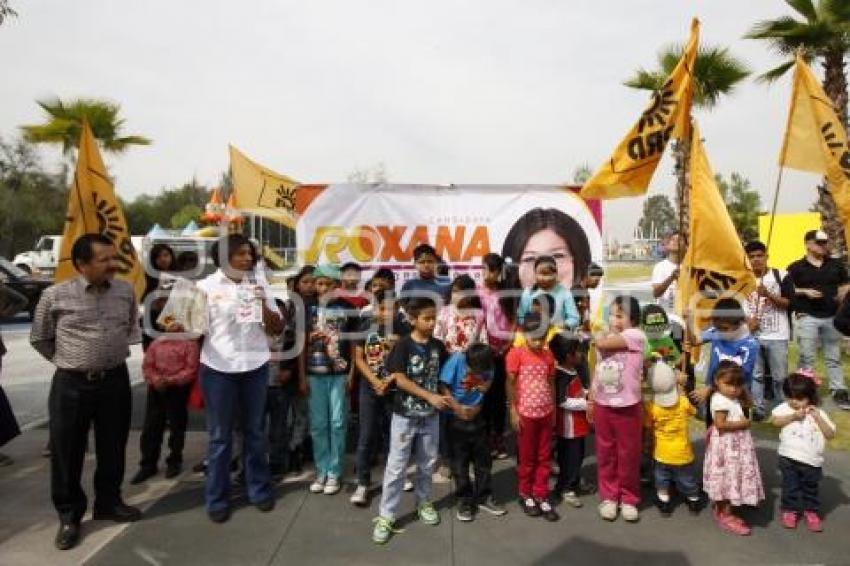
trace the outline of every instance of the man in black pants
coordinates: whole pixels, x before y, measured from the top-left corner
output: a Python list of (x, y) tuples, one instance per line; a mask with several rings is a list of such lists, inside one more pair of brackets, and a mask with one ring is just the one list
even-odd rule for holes
[(51, 447), (51, 495), (61, 523), (54, 543), (61, 550), (71, 549), (79, 541), (79, 525), (87, 507), (87, 498), (81, 486), (82, 467), (89, 428), (94, 422), (97, 466), (94, 478), (95, 496), (93, 518), (122, 522), (135, 521), (141, 517), (141, 511), (122, 502), (121, 492), (131, 412), (131, 395), (128, 370), (125, 361), (129, 354), (129, 345), (140, 341), (137, 304), (133, 289), (128, 283), (113, 279), (116, 269), (116, 250), (109, 239), (99, 234), (86, 234), (77, 239), (72, 248), (72, 261), (79, 274), (76, 278), (52, 286), (43, 293), (34, 317), (30, 339), (34, 348), (57, 367), (52, 381), (48, 404), (50, 421), (49, 428)]

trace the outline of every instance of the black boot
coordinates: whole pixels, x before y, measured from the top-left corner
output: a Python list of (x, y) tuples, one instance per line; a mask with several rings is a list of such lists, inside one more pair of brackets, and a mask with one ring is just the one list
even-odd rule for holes
[(130, 483), (134, 485), (139, 484), (154, 476), (157, 472), (157, 468), (148, 468), (140, 468), (138, 471), (130, 481)]

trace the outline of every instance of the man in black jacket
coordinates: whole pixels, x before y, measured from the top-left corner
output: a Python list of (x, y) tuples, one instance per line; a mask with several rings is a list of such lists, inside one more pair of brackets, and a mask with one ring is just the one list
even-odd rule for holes
[(788, 266), (788, 276), (795, 287), (791, 305), (795, 313), (795, 330), (799, 347), (799, 367), (814, 369), (817, 347), (820, 341), (829, 380), (829, 387), (834, 401), (841, 409), (850, 410), (850, 399), (844, 379), (840, 356), (840, 334), (834, 326), (834, 319), (839, 303), (850, 287), (850, 278), (843, 263), (827, 256), (827, 234), (821, 230), (810, 230), (805, 234), (806, 256)]

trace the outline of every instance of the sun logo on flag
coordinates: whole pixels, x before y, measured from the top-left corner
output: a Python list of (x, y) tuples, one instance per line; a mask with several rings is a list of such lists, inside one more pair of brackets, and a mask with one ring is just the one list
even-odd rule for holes
[(279, 208), (283, 208), (289, 211), (295, 210), (295, 203), (296, 191), (295, 187), (280, 184), (276, 190), (276, 195), (275, 206)]
[(131, 272), (135, 262), (136, 256), (133, 246), (121, 217), (118, 205), (99, 197), (95, 191), (93, 197), (98, 225), (98, 232), (111, 240), (117, 249), (117, 253), (115, 259), (117, 263), (117, 270), (119, 274), (126, 275)]
[(664, 126), (671, 113), (673, 107), (676, 103), (672, 86), (672, 80), (668, 80), (659, 91), (653, 92), (651, 102), (648, 108), (642, 113), (638, 127), (638, 132), (642, 134), (645, 128), (653, 128), (657, 126)]
[(125, 231), (119, 214), (119, 210), (116, 204), (109, 203), (105, 199), (99, 198), (96, 192), (93, 196), (95, 203), (97, 219), (98, 219), (98, 232), (107, 237), (114, 242), (118, 242), (119, 238)]

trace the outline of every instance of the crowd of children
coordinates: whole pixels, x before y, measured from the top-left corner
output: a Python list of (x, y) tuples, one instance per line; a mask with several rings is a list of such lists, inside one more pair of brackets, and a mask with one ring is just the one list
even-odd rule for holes
[[(502, 517), (509, 493), (496, 493), (492, 479), (493, 460), (507, 458), (506, 424), (514, 431), (518, 503), (524, 514), (557, 522), (559, 503), (581, 508), (582, 497), (598, 489), (600, 518), (636, 522), (640, 517), (642, 469), (651, 470), (652, 500), (662, 516), (670, 516), (679, 500), (695, 515), (709, 502), (716, 524), (726, 532), (747, 536), (751, 528), (732, 510), (742, 505), (758, 505), (765, 497), (750, 427), (752, 420), (768, 409), (762, 396), (753, 408), (753, 375), (759, 353), (743, 304), (732, 298), (717, 301), (710, 328), (699, 341), (706, 345), (705, 387), (695, 387), (682, 371), (683, 345), (670, 337), (668, 315), (658, 305), (641, 306), (634, 297), (617, 296), (606, 306), (607, 320), (590, 325), (589, 291), (603, 274), (595, 264), (586, 270), (588, 277), (571, 289), (558, 282), (556, 260), (545, 255), (534, 259), (534, 286), (512, 293), (511, 263), (493, 253), (483, 257), (481, 284), (465, 273), (450, 281), (439, 268), (442, 262), (433, 248), (423, 243), (413, 253), (418, 276), (406, 281), (397, 295), (395, 274), (387, 269), (378, 270), (361, 290), (359, 265), (304, 267), (292, 280), (291, 299), (277, 304), (287, 323), (282, 335), (268, 337), (274, 357), (269, 369), (267, 412), (269, 460), (273, 478), (302, 469), (305, 458), (314, 461), (316, 474), (308, 489), (315, 494), (336, 495), (342, 488), (349, 421), (354, 423), (356, 485), (350, 500), (356, 506), (369, 506), (374, 468), (384, 462), (378, 517), (374, 518), (373, 541), (385, 544), (393, 534), (404, 491), (414, 491), (418, 517), (425, 525), (438, 525), (441, 516), (433, 504), (432, 476), (441, 463), (452, 471), (458, 521), (471, 522), (480, 511)], [(835, 435), (835, 426), (817, 406), (817, 377), (802, 370), (785, 379), (770, 421), (780, 429), (779, 466), (782, 476), (782, 525), (793, 529), (801, 516), (811, 531), (822, 530), (818, 493), (825, 440)], [(165, 335), (148, 350), (144, 369), (153, 390), (186, 385), (186, 376), (164, 375), (161, 362), (176, 359), (178, 350)], [(706, 447), (702, 474), (698, 473), (689, 425), (698, 413), (706, 418)], [(595, 486), (580, 474), (592, 433), (598, 472)], [(174, 362), (185, 374), (192, 366)]]

